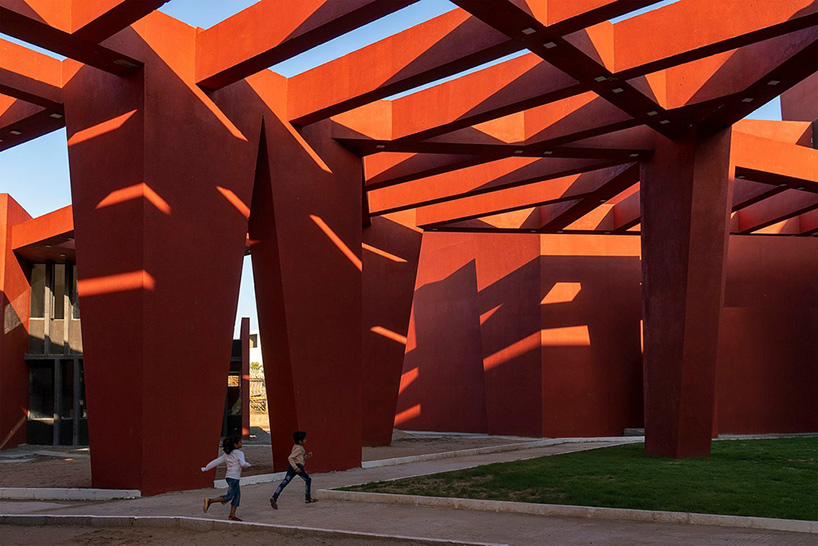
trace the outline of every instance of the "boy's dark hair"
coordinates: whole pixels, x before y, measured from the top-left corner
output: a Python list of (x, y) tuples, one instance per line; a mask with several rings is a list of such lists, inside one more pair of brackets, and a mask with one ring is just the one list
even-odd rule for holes
[(228, 436), (223, 439), (222, 448), (225, 454), (229, 454), (236, 448), (236, 444), (238, 444), (242, 439), (238, 436)]
[(307, 434), (306, 432), (302, 431), (296, 431), (293, 433), (293, 437), (294, 443), (298, 444), (306, 438)]

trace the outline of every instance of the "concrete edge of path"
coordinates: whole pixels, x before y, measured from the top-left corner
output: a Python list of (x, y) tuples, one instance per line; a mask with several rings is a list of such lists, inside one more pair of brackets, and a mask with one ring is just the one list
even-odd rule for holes
[(321, 499), (332, 500), (449, 508), (464, 510), (485, 511), (545, 516), (588, 518), (598, 519), (698, 525), (771, 530), (818, 534), (818, 521), (811, 521), (709, 514), (595, 507), (486, 500), (359, 492), (326, 489), (318, 491)]
[(79, 488), (0, 488), (0, 500), (76, 500), (97, 501), (140, 498), (141, 490), (126, 490)]
[(505, 544), (477, 542), (405, 536), (293, 526), (246, 522), (238, 522), (181, 516), (109, 516), (87, 515), (32, 515), (0, 514), (0, 525), (35, 526), (57, 526), (151, 528), (175, 528), (192, 531), (238, 530), (243, 531), (266, 531), (288, 536), (306, 536), (330, 539), (345, 538), (402, 542), (411, 541), (419, 545), (442, 546), (509, 546)]
[[(367, 469), (444, 459), (532, 449), (568, 443), (592, 443), (601, 442), (634, 443), (644, 441), (644, 437), (599, 437), (577, 438), (558, 438), (523, 441), (515, 443), (460, 450), (432, 453), (363, 462), (360, 468)], [(245, 476), (241, 478), (242, 485), (251, 485), (278, 481), (284, 478), (286, 472)], [(214, 480), (214, 488), (219, 489), (227, 488), (227, 482), (223, 479)]]
[(644, 441), (644, 437), (591, 437), (587, 438), (555, 438), (525, 441), (520, 442), (460, 450), (416, 455), (389, 459), (363, 462), (361, 466), (365, 469), (436, 460), (458, 457), (463, 457), (532, 449), (570, 443), (590, 443), (603, 442), (632, 443)]

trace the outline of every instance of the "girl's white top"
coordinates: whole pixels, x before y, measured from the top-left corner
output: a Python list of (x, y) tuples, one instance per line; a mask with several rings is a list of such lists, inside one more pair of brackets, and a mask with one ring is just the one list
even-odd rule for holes
[(210, 470), (220, 464), (225, 463), (227, 468), (226, 478), (230, 478), (239, 479), (243, 468), (251, 467), (250, 463), (246, 462), (244, 454), (241, 450), (236, 449), (228, 454), (224, 454), (200, 469), (204, 472)]

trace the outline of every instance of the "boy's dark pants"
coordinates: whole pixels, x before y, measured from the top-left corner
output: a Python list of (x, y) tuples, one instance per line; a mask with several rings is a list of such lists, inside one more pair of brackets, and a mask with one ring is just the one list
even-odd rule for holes
[(272, 498), (277, 500), (283, 490), (297, 474), (299, 476), (305, 481), (305, 490), (306, 500), (311, 500), (311, 478), (305, 470), (303, 465), (297, 465), (300, 473), (291, 467), (293, 466), (288, 466), (287, 472), (284, 478), (275, 491)]

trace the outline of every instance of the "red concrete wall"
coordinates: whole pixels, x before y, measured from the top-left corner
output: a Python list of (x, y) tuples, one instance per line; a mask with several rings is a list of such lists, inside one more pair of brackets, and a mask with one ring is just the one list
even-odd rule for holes
[(0, 314), (3, 328), (0, 332), (0, 449), (13, 447), (26, 441), (26, 424), (28, 405), (28, 370), (23, 357), (28, 350), (28, 326), (30, 307), (30, 287), (24, 267), (19, 262), (12, 249), (11, 227), (31, 218), (22, 207), (7, 194), (0, 194)]
[[(491, 434), (509, 434), (529, 436), (538, 436), (542, 426), (543, 415), (539, 398), (543, 373), (541, 364), (542, 358), (539, 341), (539, 301), (538, 278), (540, 274), (539, 243), (536, 235), (510, 236), (505, 234), (486, 235), (471, 242), (475, 251), (480, 328), (479, 332), (486, 403), (487, 430)], [(509, 243), (517, 238), (517, 244)]]
[(791, 238), (731, 236), (728, 261), (717, 384), (718, 426), (720, 433), (815, 432), (818, 428), (818, 242), (813, 238)]
[(364, 445), (386, 445), (390, 444), (408, 330), (410, 314), (422, 236), (421, 231), (414, 226), (414, 214), (410, 212), (372, 218), (371, 225), (363, 230), (363, 340), (362, 367), (362, 432)]
[[(643, 383), (640, 341), (641, 289), (640, 241), (637, 237), (592, 236), (452, 234), (425, 232), (395, 426), (405, 429), (553, 436), (621, 435), (623, 428), (643, 426)], [(818, 430), (818, 278), (818, 240), (801, 238), (730, 237), (719, 357), (717, 407), (720, 433), (803, 432)], [(541, 257), (532, 263), (522, 258), (539, 237)], [(475, 346), (481, 347), (483, 372), (479, 374)], [(536, 356), (535, 367), (526, 358)]]
[(811, 122), (818, 121), (818, 72), (813, 75), (786, 92), (781, 97), (782, 119), (794, 121), (807, 121)]
[(618, 436), (626, 428), (642, 427), (643, 419), (642, 392), (642, 362), (640, 346), (641, 293), (640, 280), (639, 238), (626, 236), (562, 236), (546, 235), (541, 237), (541, 314), (543, 365), (542, 413), (543, 421), (542, 436)]

